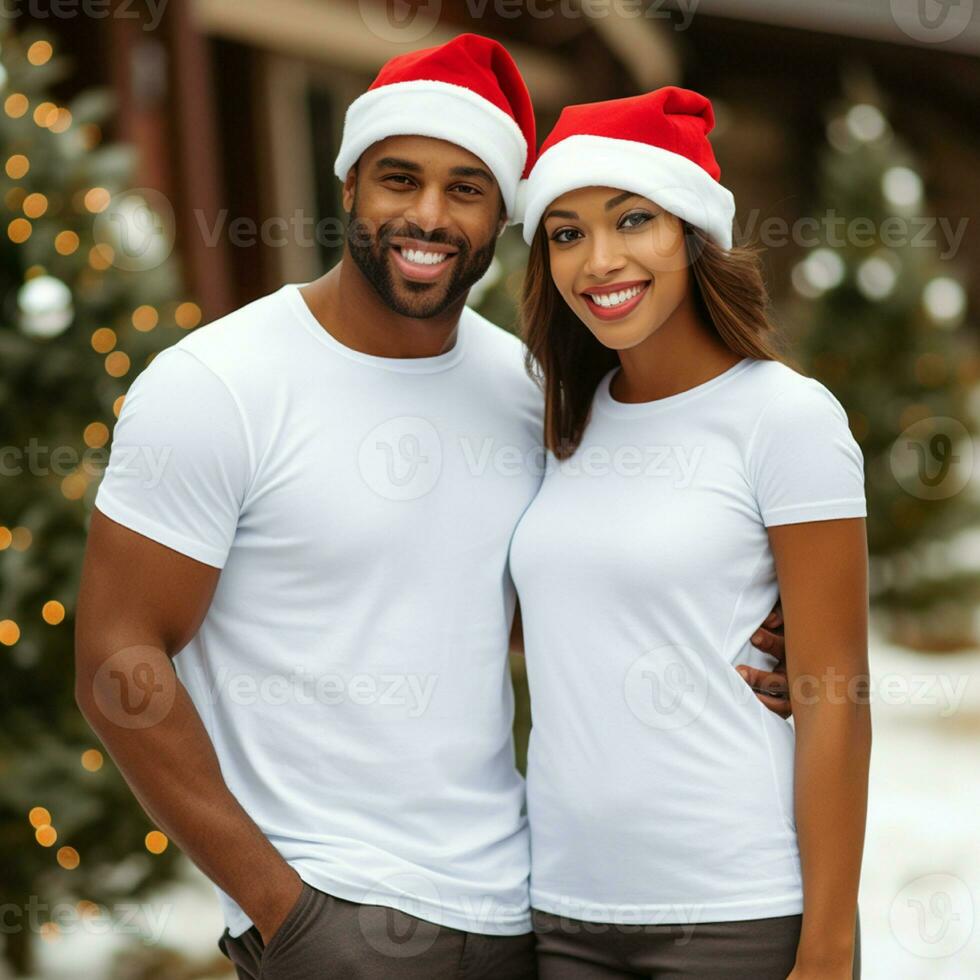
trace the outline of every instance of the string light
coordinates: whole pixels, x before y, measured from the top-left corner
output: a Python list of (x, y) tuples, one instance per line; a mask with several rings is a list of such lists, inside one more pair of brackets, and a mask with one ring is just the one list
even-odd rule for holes
[(115, 251), (111, 246), (105, 243), (98, 243), (91, 248), (89, 252), (89, 265), (97, 271), (104, 271), (112, 265), (115, 257)]
[(159, 321), (159, 315), (154, 307), (147, 305), (142, 305), (135, 310), (132, 315), (132, 324), (137, 331), (143, 332), (147, 332), (155, 328)]
[(7, 176), (14, 180), (19, 180), (27, 174), (30, 168), (30, 161), (24, 154), (14, 154), (6, 160), (5, 169)]
[(39, 40), (30, 45), (27, 51), (27, 59), (32, 65), (37, 66), (43, 65), (49, 61), (53, 54), (53, 47), (50, 42), (43, 40)]
[(0, 644), (7, 646), (13, 646), (20, 640), (20, 630), (17, 624), (12, 619), (0, 620)]
[(52, 102), (46, 101), (39, 104), (35, 109), (33, 115), (34, 120), (37, 125), (42, 128), (48, 128), (57, 120), (59, 111), (57, 106)]
[(12, 544), (12, 532), (5, 526), (0, 526), (0, 551), (6, 550)]
[(61, 480), (61, 492), (66, 499), (73, 500), (80, 500), (84, 495), (88, 485), (88, 479), (82, 472), (76, 472), (68, 475)]
[(42, 608), (42, 617), (45, 622), (50, 625), (59, 625), (65, 618), (66, 613), (64, 605), (60, 602), (56, 600), (50, 600), (45, 602)]
[(67, 870), (73, 870), (77, 869), (80, 863), (80, 856), (76, 848), (65, 846), (59, 849), (57, 853), (57, 860), (59, 865)]
[(26, 196), (21, 205), (28, 218), (36, 219), (42, 216), (47, 211), (49, 204), (47, 197), (41, 193), (31, 193)]
[(131, 362), (129, 356), (121, 351), (114, 351), (106, 357), (105, 364), (105, 369), (108, 374), (113, 377), (122, 377), (130, 370)]
[(89, 212), (94, 213), (100, 213), (107, 208), (111, 200), (111, 194), (105, 187), (93, 187), (86, 192), (84, 196), (84, 205)]
[(34, 828), (38, 828), (47, 825), (51, 824), (51, 814), (45, 807), (38, 806), (31, 809), (28, 816), (29, 821)]
[(175, 321), (179, 327), (186, 330), (194, 328), (201, 322), (202, 316), (202, 312), (200, 307), (196, 303), (187, 301), (180, 304), (175, 311)]
[(4, 103), (4, 110), (7, 115), (12, 118), (20, 118), (24, 116), (29, 108), (29, 101), (25, 95), (21, 93), (13, 93), (7, 97)]
[(65, 256), (73, 254), (78, 248), (80, 244), (80, 237), (73, 231), (67, 230), (59, 233), (55, 239), (55, 248), (58, 253)]
[(91, 345), (96, 352), (101, 353), (107, 353), (113, 349), (117, 342), (117, 335), (113, 329), (106, 327), (101, 327), (94, 331), (91, 338)]
[(49, 121), (48, 128), (55, 133), (62, 133), (66, 131), (71, 127), (73, 120), (71, 112), (65, 106), (57, 109), (53, 120)]
[(23, 218), (16, 218), (10, 222), (7, 229), (10, 240), (16, 244), (20, 244), (28, 240), (32, 233), (33, 227), (27, 219)]
[(98, 749), (88, 749), (82, 753), (81, 760), (81, 764), (83, 768), (90, 772), (96, 772), (102, 768), (104, 761), (103, 755)]
[(45, 824), (37, 828), (35, 832), (35, 836), (37, 843), (46, 848), (54, 845), (57, 840), (57, 832), (54, 827), (49, 824)]
[(12, 546), (15, 551), (26, 551), (32, 542), (33, 538), (31, 531), (27, 528), (22, 526), (16, 526), (12, 532)]
[(101, 421), (96, 421), (87, 425), (83, 433), (83, 438), (86, 444), (90, 448), (100, 448), (104, 446), (109, 438), (109, 431), (107, 426)]
[(146, 835), (145, 842), (146, 849), (152, 854), (158, 855), (163, 853), (167, 849), (169, 842), (167, 837), (161, 831), (151, 831)]

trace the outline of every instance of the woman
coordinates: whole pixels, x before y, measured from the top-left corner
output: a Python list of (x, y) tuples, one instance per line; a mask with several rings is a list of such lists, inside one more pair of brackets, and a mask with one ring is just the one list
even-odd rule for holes
[[(533, 716), (527, 783), (532, 842), (532, 892), (542, 980), (629, 977), (849, 980), (858, 973), (856, 917), (871, 734), (866, 692), (867, 583), (863, 461), (840, 405), (825, 387), (780, 362), (756, 253), (730, 244), (734, 209), (706, 136), (714, 124), (710, 102), (695, 92), (670, 86), (639, 97), (565, 109), (527, 182), (524, 234), (531, 250), (522, 311), (530, 366), (544, 387), (549, 468), (511, 543), (511, 570), (520, 598)], [(778, 591), (781, 597), (796, 728), (761, 705), (735, 671)]]

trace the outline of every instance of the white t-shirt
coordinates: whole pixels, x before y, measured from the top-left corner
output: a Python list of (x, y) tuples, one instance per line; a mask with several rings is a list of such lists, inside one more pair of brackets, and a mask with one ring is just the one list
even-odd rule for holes
[[(348, 900), (389, 906), (449, 927), (490, 934), (527, 933), (529, 852), (522, 779), (515, 769), (512, 736), (513, 697), (506, 655), (515, 601), (506, 558), (513, 529), (541, 482), (541, 396), (524, 371), (521, 342), (468, 309), (463, 312), (454, 348), (433, 358), (391, 359), (355, 352), (332, 337), (315, 319), (294, 283), (190, 334), (157, 356), (132, 385), (116, 426), (110, 463), (94, 503), (108, 517), (187, 556), (223, 569), (210, 608), (197, 636), (175, 658), (176, 670), (203, 718), (231, 791), (284, 857), (309, 884)], [(229, 931), (237, 936), (251, 924), (243, 911), (220, 890)]]
[(801, 913), (802, 888), (793, 809), (794, 730), (761, 704), (733, 667), (740, 662), (770, 667), (775, 661), (752, 646), (749, 638), (770, 611), (779, 594), (767, 526), (865, 515), (863, 460), (840, 405), (825, 387), (779, 363), (744, 359), (714, 379), (677, 395), (642, 404), (617, 403), (608, 392), (614, 369), (600, 382), (583, 442), (568, 462), (550, 462), (541, 490), (517, 526), (511, 548), (511, 571), (521, 603), (533, 718), (527, 780), (532, 859), (531, 906), (572, 918), (611, 923), (683, 923), (750, 919)]

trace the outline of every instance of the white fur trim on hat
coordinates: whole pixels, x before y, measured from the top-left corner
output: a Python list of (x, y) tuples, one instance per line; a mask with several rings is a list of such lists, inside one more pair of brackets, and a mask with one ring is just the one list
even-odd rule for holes
[(726, 250), (731, 248), (735, 205), (732, 193), (693, 161), (677, 153), (644, 143), (591, 135), (575, 135), (563, 140), (546, 150), (537, 161), (528, 178), (523, 219), (523, 236), (529, 245), (548, 206), (560, 196), (570, 191), (591, 186), (606, 186), (641, 194), (671, 213), (704, 231), (709, 237)]
[(483, 161), (497, 180), (509, 215), (513, 214), (517, 187), (523, 173), (528, 151), (527, 142), (515, 119), (491, 102), (465, 87), (439, 81), (414, 80), (386, 85), (368, 91), (357, 98), (347, 110), (341, 147), (335, 162), (335, 174), (341, 181), (367, 148), (375, 143), (392, 136), (422, 136), (449, 141), (471, 152)]

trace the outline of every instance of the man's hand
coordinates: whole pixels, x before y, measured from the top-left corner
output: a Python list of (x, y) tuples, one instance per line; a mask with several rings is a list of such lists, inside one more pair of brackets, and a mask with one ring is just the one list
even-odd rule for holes
[(282, 879), (281, 883), (276, 885), (273, 895), (264, 905), (262, 909), (254, 913), (253, 922), (260, 934), (265, 947), (276, 933), (298, 901), (303, 889), (303, 881), (291, 867), (285, 864), (278, 877)]
[(792, 715), (792, 704), (789, 696), (785, 657), (785, 639), (784, 635), (781, 602), (777, 600), (776, 604), (771, 612), (751, 638), (752, 645), (779, 660), (771, 672), (743, 664), (737, 665), (735, 669), (752, 688), (763, 705), (785, 719)]

